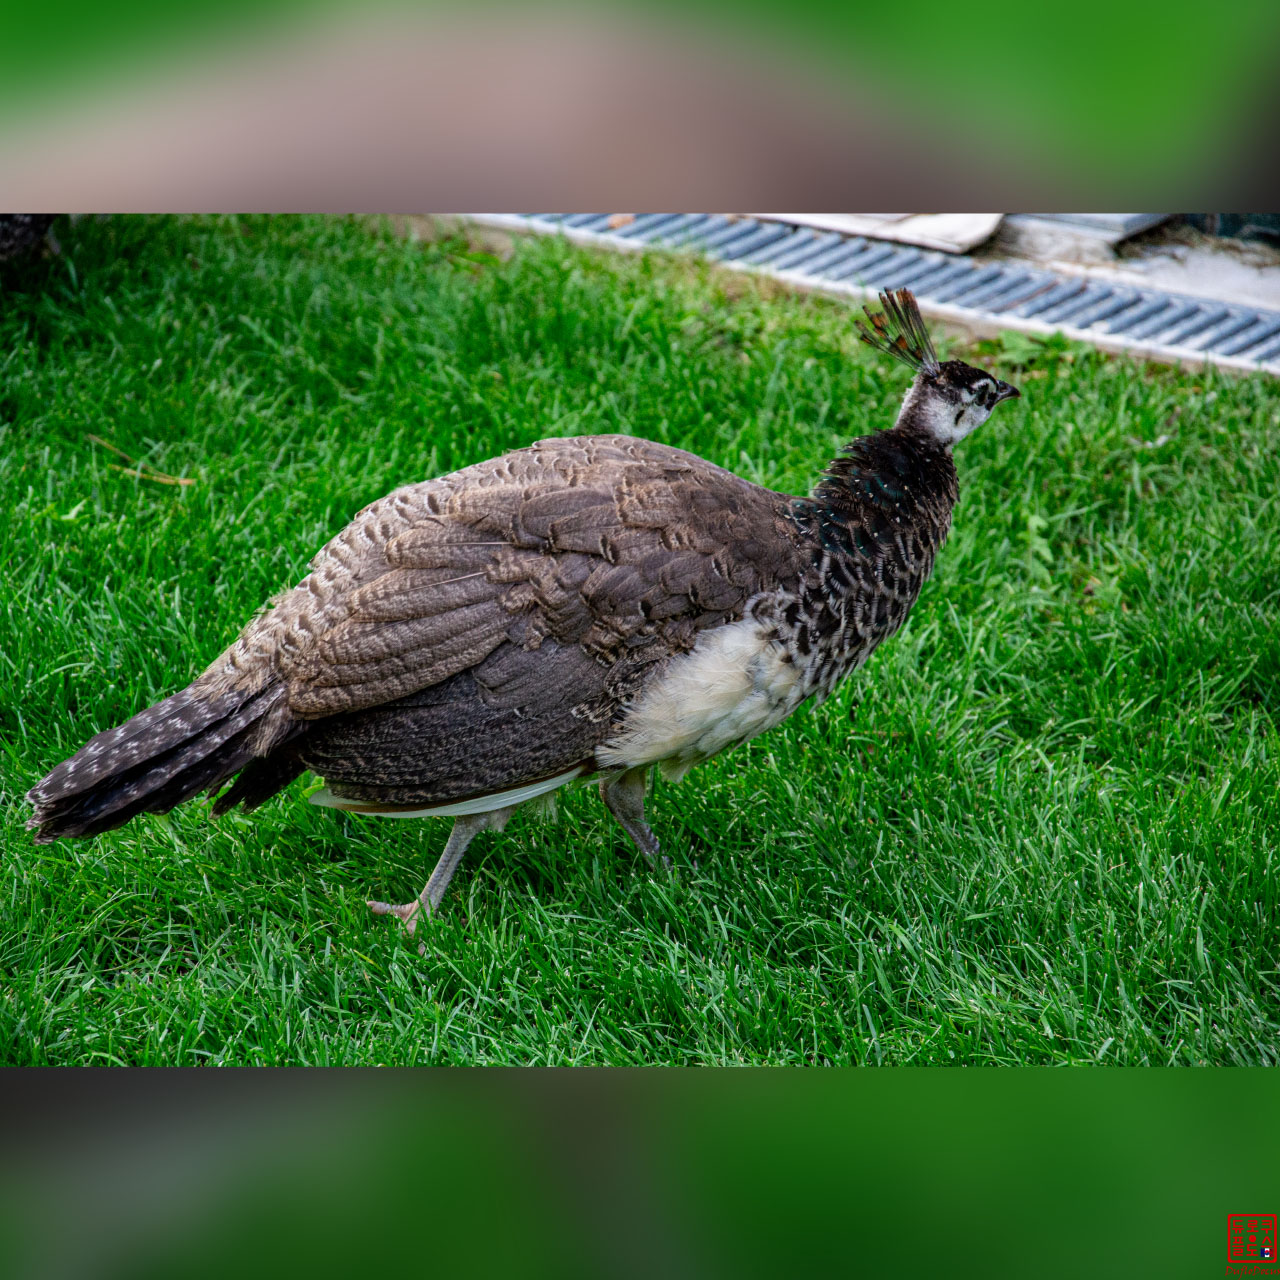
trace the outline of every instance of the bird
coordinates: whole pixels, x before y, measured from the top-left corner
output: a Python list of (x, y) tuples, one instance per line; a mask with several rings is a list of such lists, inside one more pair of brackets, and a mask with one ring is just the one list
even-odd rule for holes
[(907, 365), (913, 375), (893, 425), (851, 440), (804, 497), (776, 493), (679, 448), (621, 434), (552, 438), (393, 492), (366, 507), (315, 557), (300, 584), (279, 594), (189, 686), (90, 740), (29, 790), (36, 842), (106, 833), (141, 813), (163, 813), (202, 792), (216, 792), (212, 815), (258, 807), (308, 770), (324, 781), (311, 801), (360, 815), (454, 818), (443, 852), (418, 898), (402, 904), (369, 900), (373, 913), (398, 917), (409, 934), (439, 909), (459, 864), (479, 832), (502, 829), (515, 810), (577, 780), (593, 779), (606, 808), (653, 867), (670, 866), (645, 816), (646, 785), (655, 766), (669, 779), (777, 725), (808, 699), (822, 700), (904, 624), (948, 534), (959, 487), (952, 449), (1018, 389), (980, 368), (954, 359), (940, 362), (912, 293), (900, 288), (854, 321), (860, 340)]

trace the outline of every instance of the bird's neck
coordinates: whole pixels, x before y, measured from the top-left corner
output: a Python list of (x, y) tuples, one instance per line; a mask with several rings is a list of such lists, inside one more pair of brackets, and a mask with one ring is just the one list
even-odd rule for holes
[(841, 545), (830, 550), (846, 550), (847, 537), (838, 536), (852, 526), (889, 530), (905, 524), (949, 522), (951, 510), (958, 497), (958, 481), (950, 450), (934, 441), (909, 420), (900, 419), (893, 429), (852, 440), (827, 468), (809, 498), (798, 500), (797, 515), (825, 545), (833, 535)]
[(812, 553), (812, 563), (778, 625), (780, 636), (804, 665), (806, 690), (825, 696), (839, 679), (865, 661), (875, 647), (903, 624), (949, 531), (951, 512), (958, 495), (956, 473), (948, 449), (901, 421), (894, 429), (852, 441), (829, 466), (809, 497), (793, 499), (789, 512), (801, 539)]

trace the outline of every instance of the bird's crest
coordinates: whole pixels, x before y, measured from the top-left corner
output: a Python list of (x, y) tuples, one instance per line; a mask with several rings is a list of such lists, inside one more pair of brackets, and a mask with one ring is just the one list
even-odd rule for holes
[(936, 377), (940, 371), (938, 359), (914, 297), (910, 290), (900, 289), (892, 292), (881, 292), (879, 297), (884, 311), (876, 313), (864, 307), (870, 326), (860, 319), (855, 320), (861, 341), (899, 360), (930, 378)]

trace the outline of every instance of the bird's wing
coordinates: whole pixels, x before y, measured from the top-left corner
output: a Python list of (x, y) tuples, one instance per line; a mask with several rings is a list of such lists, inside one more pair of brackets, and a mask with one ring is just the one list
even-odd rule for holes
[(554, 696), (561, 705), (600, 701), (600, 714), (631, 690), (637, 671), (692, 646), (701, 630), (740, 617), (746, 601), (761, 590), (796, 579), (801, 569), (794, 530), (784, 515), (786, 499), (680, 450), (619, 435), (549, 440), (430, 482), (401, 489), (367, 508), (315, 559), (310, 576), (252, 625), (222, 660), (225, 669), (253, 665), (267, 657), (285, 683), (290, 713), (307, 720), (379, 706), (471, 671), (487, 704), (515, 707)]

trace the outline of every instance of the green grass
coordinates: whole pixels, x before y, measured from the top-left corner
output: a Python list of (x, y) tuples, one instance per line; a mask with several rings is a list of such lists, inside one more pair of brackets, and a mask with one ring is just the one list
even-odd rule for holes
[[(210, 823), (206, 800), (92, 840), (35, 847), (24, 829), (26, 788), (87, 738), (184, 685), (359, 507), (390, 489), (555, 434), (625, 431), (687, 447), (768, 485), (803, 493), (843, 439), (891, 422), (908, 374), (855, 343), (847, 307), (752, 287), (685, 262), (595, 256), (536, 241), (503, 264), (453, 242), (423, 247), (332, 219), (114, 220), (67, 230), (61, 260), (6, 268), (0, 282), (0, 822), (0, 1052), (8, 1064), (379, 1063), (1274, 1063), (1280, 1060), (1277, 881), (1280, 780), (1280, 395), (1274, 380), (1142, 368), (1064, 344), (1009, 338), (975, 353), (1024, 389), (957, 451), (963, 491), (952, 538), (907, 627), (830, 700), (673, 785), (658, 783), (650, 814), (680, 872), (653, 877), (588, 788), (566, 794), (555, 824), (517, 816), (505, 834), (480, 837), (431, 928), (425, 958), (363, 905), (368, 895), (403, 900), (422, 887), (448, 824), (378, 822), (311, 807), (297, 785), (254, 814)], [(186, 487), (133, 477), (91, 433)]]

